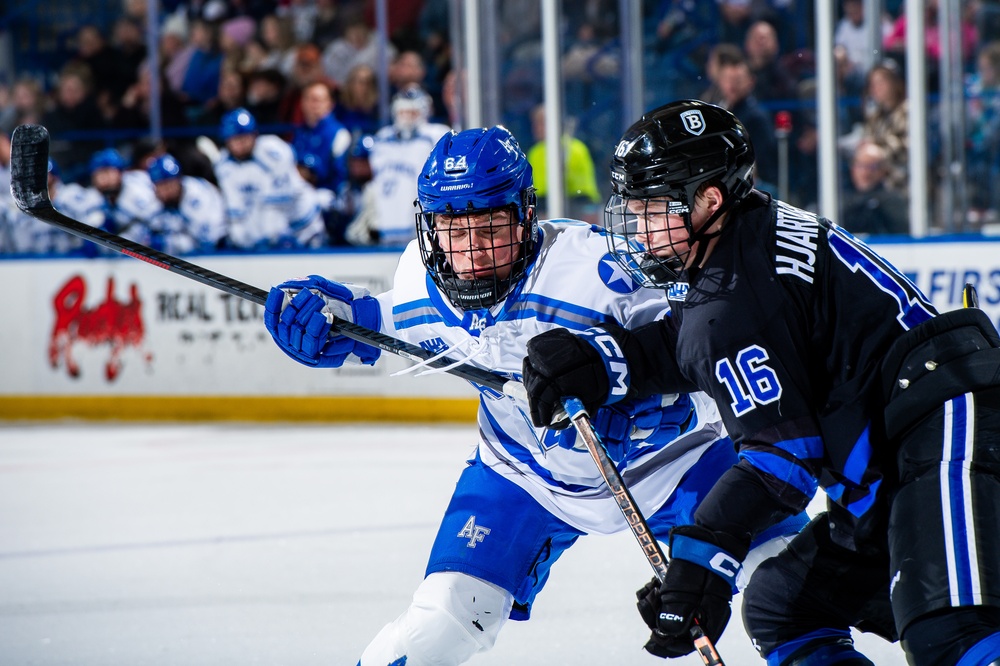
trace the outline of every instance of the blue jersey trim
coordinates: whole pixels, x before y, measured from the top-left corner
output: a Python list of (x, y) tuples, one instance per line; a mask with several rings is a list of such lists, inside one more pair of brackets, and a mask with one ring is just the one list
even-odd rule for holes
[(776, 443), (775, 446), (789, 453), (798, 459), (802, 460), (823, 458), (824, 454), (824, 449), (822, 437), (816, 436), (786, 440)]
[(508, 454), (519, 462), (529, 467), (533, 473), (550, 485), (575, 493), (593, 489), (589, 486), (574, 484), (568, 484), (554, 478), (548, 470), (538, 464), (530, 453), (518, 442), (501, 429), (491, 413), (483, 404), (482, 409), (498, 441)]
[(895, 299), (899, 309), (897, 320), (905, 330), (909, 330), (933, 317), (936, 313), (933, 307), (923, 294), (893, 266), (862, 243), (838, 227), (831, 227), (828, 236), (829, 245), (835, 255), (853, 272), (863, 272), (879, 289)]
[(824, 644), (830, 643), (831, 639), (852, 641), (850, 630), (824, 628), (807, 633), (797, 638), (782, 644), (770, 652), (766, 659), (767, 666), (779, 666), (794, 653), (814, 641), (820, 641)]
[(990, 635), (978, 642), (964, 654), (955, 666), (988, 666), (993, 663), (1000, 655), (1000, 631)]
[(813, 497), (818, 487), (818, 481), (803, 467), (776, 454), (763, 451), (749, 450), (739, 452), (740, 459), (745, 459), (755, 468), (791, 485), (808, 497)]
[[(586, 318), (592, 321), (591, 326), (606, 321), (607, 316), (601, 312), (565, 301), (535, 294), (529, 294), (517, 303), (524, 306), (536, 305), (558, 311), (577, 315), (582, 318)], [(523, 311), (542, 313), (541, 309), (526, 307), (514, 315), (519, 319), (527, 318)], [(539, 315), (538, 320), (549, 321)]]
[(864, 472), (868, 469), (872, 455), (872, 449), (869, 437), (870, 431), (870, 426), (866, 426), (853, 447), (851, 452), (848, 457), (843, 470), (843, 476), (859, 486), (863, 485), (862, 484)]
[(787, 518), (767, 528), (755, 536), (750, 545), (751, 550), (775, 538), (786, 536), (793, 536), (801, 531), (809, 522), (809, 518), (807, 513), (804, 511)]
[(968, 535), (970, 526), (965, 519), (967, 508), (965, 504), (965, 466), (969, 461), (965, 461), (965, 444), (967, 436), (967, 423), (968, 419), (966, 395), (950, 400), (953, 412), (952, 427), (946, 436), (948, 462), (945, 473), (948, 477), (948, 498), (952, 521), (950, 538), (952, 539), (954, 551), (956, 583), (959, 599), (959, 605), (971, 605), (975, 603), (972, 588), (972, 579), (970, 567), (970, 553), (968, 547)]
[[(441, 310), (435, 307), (430, 299), (421, 299), (393, 306), (392, 311), (394, 327), (398, 330), (402, 330), (424, 324), (433, 324), (443, 321)], [(406, 315), (417, 310), (424, 310), (420, 314)]]
[(869, 510), (875, 501), (877, 492), (882, 480), (883, 479), (877, 479), (866, 488), (867, 494), (847, 505), (846, 508), (855, 516), (860, 517)]

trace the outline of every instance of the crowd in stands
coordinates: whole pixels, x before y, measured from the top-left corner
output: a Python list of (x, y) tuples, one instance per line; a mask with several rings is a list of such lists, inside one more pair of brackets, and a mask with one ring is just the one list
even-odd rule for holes
[[(41, 123), (51, 131), (51, 196), (59, 209), (99, 227), (174, 253), (307, 248), (346, 245), (401, 245), (414, 234), (411, 189), (399, 186), (416, 173), (438, 137), (461, 124), (459, 78), (453, 70), (448, 0), (394, 0), (388, 4), (390, 42), (380, 51), (372, 0), (165, 0), (153, 60), (140, 3), (131, 3), (109, 29), (83, 24), (75, 34), (74, 50), (50, 77), (25, 76), (0, 85), (0, 181), (9, 177), (9, 134), (20, 123)], [(757, 185), (807, 209), (817, 206), (817, 144), (813, 2), (805, 0), (644, 0), (642, 7), (646, 109), (679, 98), (699, 98), (727, 107), (747, 125), (757, 153)], [(886, 0), (879, 21), (884, 49), (874, 56), (868, 51), (863, 0), (839, 0), (835, 39), (843, 197), (840, 223), (860, 233), (906, 233), (898, 214), (907, 200), (908, 106), (901, 49), (905, 41), (906, 17), (902, 0)], [(595, 219), (605, 195), (603, 168), (622, 123), (617, 106), (622, 68), (617, 0), (582, 0), (563, 10), (563, 72), (568, 120), (563, 140), (570, 217)], [(997, 219), (1000, 163), (1000, 0), (961, 0), (962, 67), (965, 77), (970, 221), (986, 222)], [(495, 27), (503, 120), (530, 154), (544, 209), (546, 184), (540, 9), (536, 0), (500, 0)], [(0, 253), (97, 252), (34, 224), (16, 209), (0, 183)], [(928, 85), (932, 100), (939, 94), (937, 1), (926, 2)], [(385, 64), (392, 114), (387, 126), (380, 119), (379, 73)], [(159, 89), (163, 140), (150, 141), (152, 90)]]

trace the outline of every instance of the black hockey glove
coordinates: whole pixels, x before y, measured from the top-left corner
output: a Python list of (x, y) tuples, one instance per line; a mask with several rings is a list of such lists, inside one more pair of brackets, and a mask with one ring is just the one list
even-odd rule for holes
[[(590, 414), (607, 402), (616, 402), (624, 398), (628, 388), (628, 370), (618, 343), (603, 328), (592, 328), (577, 335), (561, 328), (547, 331), (528, 341), (526, 358), (523, 363), (523, 382), (528, 395), (531, 419), (536, 427), (553, 427), (559, 429), (569, 426), (566, 418), (557, 424), (552, 424), (553, 415), (562, 408), (562, 398), (570, 396), (579, 398)], [(608, 375), (614, 375), (614, 389), (609, 401), (609, 389), (612, 385)]]
[(670, 561), (664, 581), (653, 580), (637, 592), (637, 607), (644, 621), (654, 631), (643, 648), (655, 656), (670, 658), (683, 656), (694, 651), (691, 629), (695, 619), (713, 644), (720, 637), (731, 616), (731, 601), (735, 587), (736, 576), (749, 547), (733, 536), (693, 525), (673, 527), (670, 534)]

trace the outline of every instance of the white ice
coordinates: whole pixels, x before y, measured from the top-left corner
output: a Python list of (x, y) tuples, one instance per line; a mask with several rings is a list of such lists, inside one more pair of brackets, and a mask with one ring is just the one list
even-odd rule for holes
[[(0, 425), (0, 664), (11, 666), (343, 665), (353, 666), (370, 638), (404, 608), (422, 576), (426, 555), (455, 482), (475, 439), (474, 426), (318, 426), (199, 424), (74, 424)], [(635, 610), (633, 593), (652, 573), (630, 533), (583, 539), (559, 560), (529, 622), (508, 622), (494, 650), (471, 660), (472, 665), (667, 664), (641, 651), (646, 632)], [(717, 647), (728, 666), (763, 664), (741, 628), (737, 599), (733, 620)], [(904, 665), (901, 649), (869, 635), (858, 637), (858, 645), (879, 665)], [(701, 660), (693, 655), (669, 664), (696, 666)]]

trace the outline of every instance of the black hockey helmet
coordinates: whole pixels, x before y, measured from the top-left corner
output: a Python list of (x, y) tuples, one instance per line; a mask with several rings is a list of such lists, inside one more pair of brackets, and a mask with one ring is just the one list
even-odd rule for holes
[(699, 188), (708, 183), (720, 186), (725, 204), (702, 229), (707, 229), (715, 219), (747, 196), (753, 189), (754, 150), (746, 129), (736, 116), (723, 108), (697, 100), (684, 100), (667, 104), (645, 114), (626, 131), (618, 143), (611, 161), (612, 196), (605, 208), (605, 221), (613, 253), (630, 273), (646, 286), (663, 286), (675, 280), (685, 257), (657, 258), (634, 248), (634, 224), (630, 235), (626, 208), (628, 200), (669, 197), (673, 209), (684, 216), (685, 224), (694, 241), (708, 237), (691, 229), (690, 209)]

